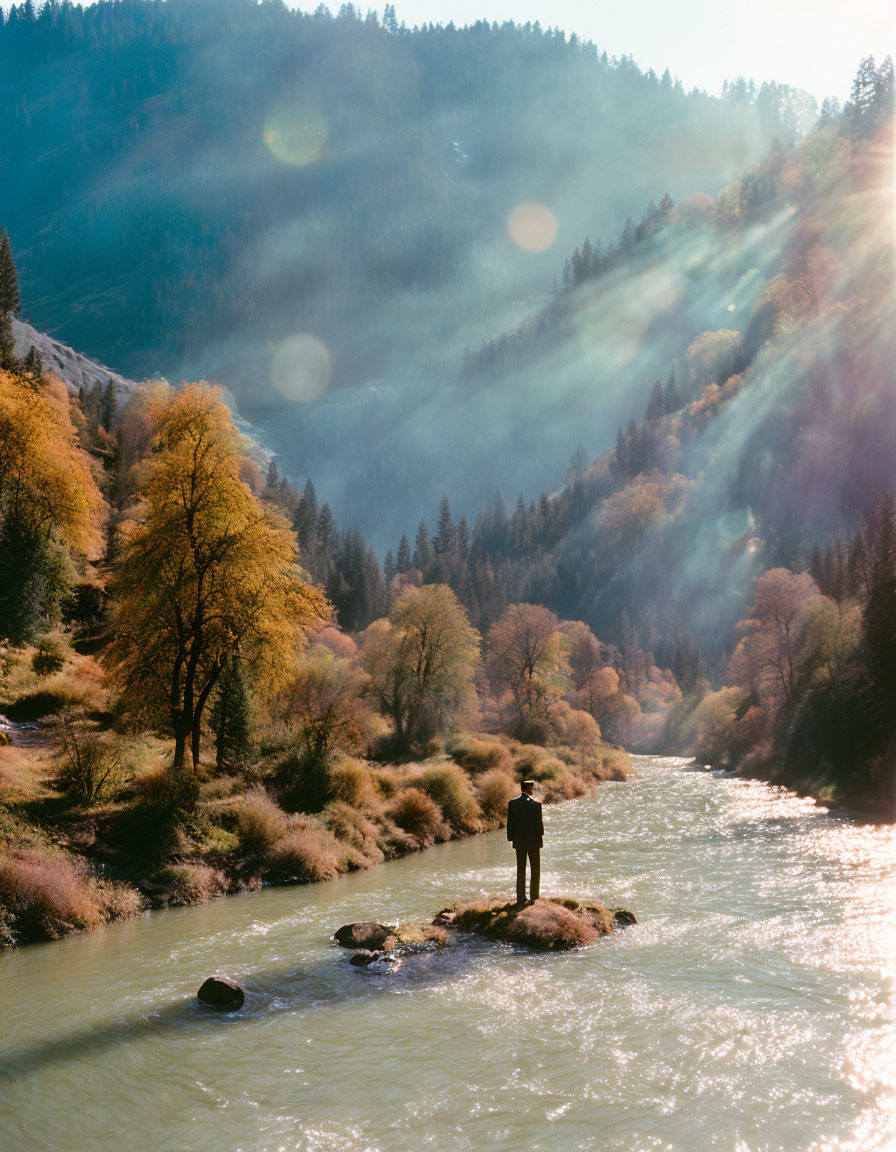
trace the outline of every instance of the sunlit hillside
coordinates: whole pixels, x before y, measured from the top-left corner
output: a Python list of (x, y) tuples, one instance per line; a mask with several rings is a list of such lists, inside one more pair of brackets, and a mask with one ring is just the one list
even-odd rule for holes
[(631, 386), (616, 408), (619, 428), (614, 448), (589, 467), (585, 455), (574, 462), (568, 487), (540, 507), (529, 489), (503, 535), (493, 533), (487, 514), (472, 552), (510, 566), (509, 585), (613, 635), (624, 611), (655, 639), (683, 632), (725, 646), (751, 595), (755, 577), (770, 566), (807, 564), (815, 544), (823, 548), (862, 529), (884, 490), (896, 481), (894, 346), (894, 170), (891, 67), (884, 63), (878, 73), (879, 97), (869, 112), (821, 125), (791, 150), (772, 149), (762, 163), (713, 197), (705, 194), (657, 212), (642, 230), (594, 257), (591, 244), (577, 250), (569, 264), (567, 289), (530, 324), (483, 348), (470, 360), (470, 377), (512, 380), (522, 400), (511, 434), (531, 446), (552, 412), (587, 435), (596, 409), (621, 377)]

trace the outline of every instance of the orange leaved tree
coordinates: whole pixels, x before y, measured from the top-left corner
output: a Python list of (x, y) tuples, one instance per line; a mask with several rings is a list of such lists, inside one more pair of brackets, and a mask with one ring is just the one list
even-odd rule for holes
[(153, 414), (153, 457), (141, 495), (143, 503), (137, 520), (123, 525), (120, 558), (113, 584), (114, 638), (106, 659), (118, 696), (144, 718), (171, 730), (175, 741), (173, 767), (182, 768), (189, 739), (194, 770), (198, 761), (203, 711), (228, 661), (238, 655), (243, 669), (272, 687), (288, 667), (306, 628), (323, 623), (329, 613), (324, 597), (301, 577), (293, 532), (275, 520), (240, 477), (241, 441), (217, 389), (200, 384), (160, 398)]
[(8, 637), (16, 643), (28, 642), (51, 622), (70, 573), (72, 555), (90, 555), (102, 545), (100, 526), (105, 506), (95, 482), (88, 455), (81, 449), (71, 419), (70, 402), (63, 385), (46, 380), (39, 381), (0, 370), (0, 637)]

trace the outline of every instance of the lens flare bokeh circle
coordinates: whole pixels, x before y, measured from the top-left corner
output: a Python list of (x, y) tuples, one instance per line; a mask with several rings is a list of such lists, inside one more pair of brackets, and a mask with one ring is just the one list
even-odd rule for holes
[(270, 362), (270, 381), (283, 397), (295, 403), (308, 403), (320, 397), (327, 389), (332, 378), (332, 358), (325, 344), (311, 333), (300, 333), (288, 337), (275, 348)]
[(506, 224), (508, 233), (514, 244), (523, 251), (534, 254), (544, 252), (553, 245), (557, 237), (558, 228), (557, 219), (553, 211), (542, 202), (528, 201), (518, 204), (508, 215)]

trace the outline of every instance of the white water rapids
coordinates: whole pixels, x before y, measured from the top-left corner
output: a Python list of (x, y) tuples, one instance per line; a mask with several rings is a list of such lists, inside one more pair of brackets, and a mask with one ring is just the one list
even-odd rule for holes
[[(592, 896), (633, 909), (641, 923), (589, 948), (565, 955), (536, 955), (502, 945), (474, 943), (411, 961), (397, 974), (372, 975), (353, 968), (328, 937), (345, 921), (429, 918), (451, 900), (512, 889), (513, 855), (502, 833), (461, 841), (329, 883), (284, 889), (161, 913), (85, 936), (0, 955), (0, 1149), (6, 1152), (112, 1149), (127, 1152), (412, 1152), (487, 1149), (491, 1152), (871, 1152), (896, 1147), (896, 829), (860, 824), (764, 783), (720, 778), (668, 759), (636, 758), (636, 779), (602, 786), (592, 797), (545, 810), (542, 893)], [(221, 1016), (194, 1003), (199, 983), (215, 970), (237, 977), (248, 992), (243, 1012)]]

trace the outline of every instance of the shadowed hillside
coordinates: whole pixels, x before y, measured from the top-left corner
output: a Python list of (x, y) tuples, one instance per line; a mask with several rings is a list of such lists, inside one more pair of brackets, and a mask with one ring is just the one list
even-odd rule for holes
[[(650, 200), (715, 190), (764, 154), (776, 136), (786, 144), (805, 123), (806, 99), (784, 87), (732, 85), (724, 100), (684, 91), (671, 77), (642, 74), (631, 59), (610, 60), (596, 48), (536, 26), (398, 28), (391, 7), (381, 23), (345, 5), (335, 20), (322, 7), (312, 16), (270, 2), (168, 2), (16, 7), (0, 29), (0, 153), (18, 174), (4, 196), (4, 211), (33, 321), (39, 328), (128, 375), (217, 380), (234, 392), (242, 416), (264, 429), (296, 479), (312, 474), (344, 520), (375, 528), (375, 543), (433, 504), (444, 486), (471, 504), (493, 488), (557, 484), (578, 436), (573, 418), (542, 429), (537, 451), (514, 441), (503, 421), (524, 409), (515, 380), (456, 390), (465, 348), (493, 338), (542, 306), (565, 253), (583, 238), (613, 235)], [(618, 396), (634, 387), (629, 374), (620, 372), (610, 388), (607, 421), (584, 395), (593, 451), (609, 442)], [(553, 370), (540, 383), (552, 398)]]

